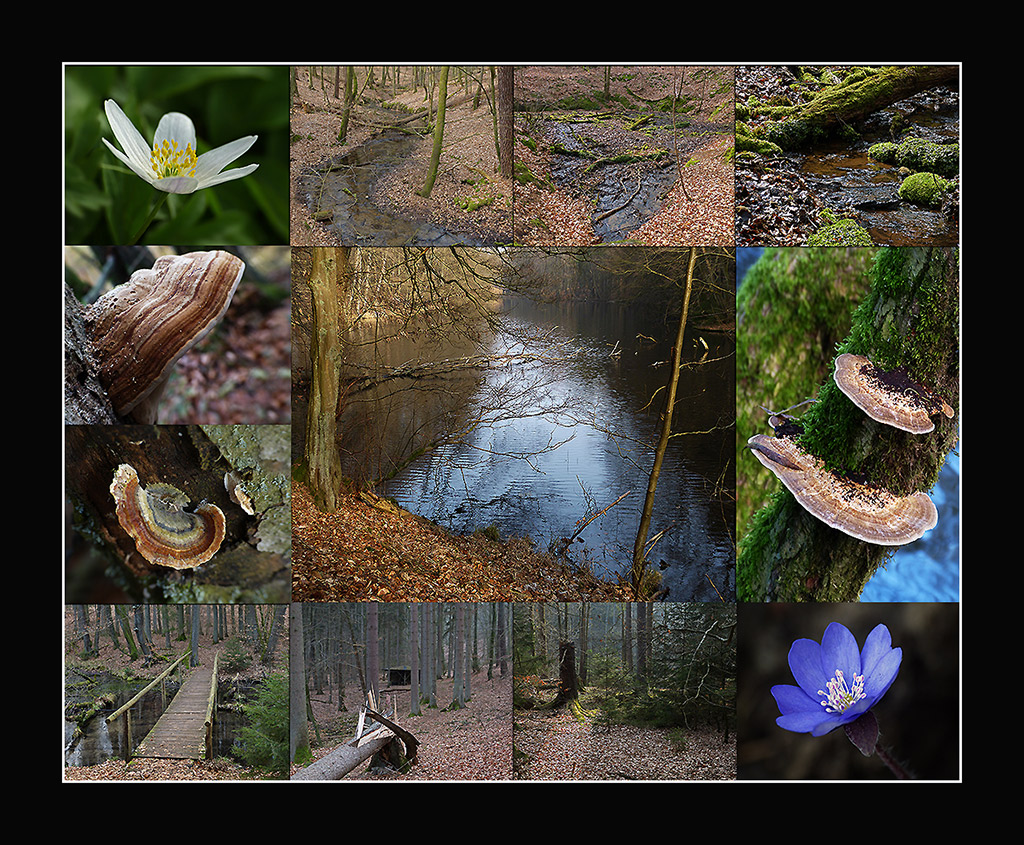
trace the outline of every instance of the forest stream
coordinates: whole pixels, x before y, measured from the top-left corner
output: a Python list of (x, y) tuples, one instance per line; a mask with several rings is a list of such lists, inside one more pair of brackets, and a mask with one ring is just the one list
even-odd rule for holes
[(374, 136), (352, 151), (326, 163), (303, 179), (303, 189), (311, 209), (328, 220), (328, 227), (341, 243), (373, 247), (407, 245), (426, 246), (481, 245), (473, 236), (448, 231), (433, 223), (390, 213), (373, 201), (375, 183), (390, 169), (396, 167), (408, 156), (419, 139), (417, 135), (398, 129), (388, 129)]

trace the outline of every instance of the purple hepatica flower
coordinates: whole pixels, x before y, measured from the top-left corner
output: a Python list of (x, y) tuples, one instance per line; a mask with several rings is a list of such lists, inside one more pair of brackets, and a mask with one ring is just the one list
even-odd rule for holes
[(887, 691), (897, 676), (902, 657), (902, 649), (891, 647), (891, 635), (885, 625), (880, 624), (872, 630), (859, 653), (854, 635), (844, 625), (833, 622), (826, 629), (821, 644), (809, 639), (796, 639), (789, 652), (789, 664), (798, 686), (776, 685), (771, 690), (782, 714), (776, 720), (778, 725), (787, 730), (821, 736), (840, 726), (853, 722), (873, 707)]

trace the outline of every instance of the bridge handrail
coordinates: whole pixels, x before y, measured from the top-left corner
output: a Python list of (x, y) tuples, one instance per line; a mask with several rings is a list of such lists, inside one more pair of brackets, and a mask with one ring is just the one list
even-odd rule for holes
[(176, 660), (131, 699), (107, 717), (105, 721), (110, 722), (134, 705), (142, 696), (152, 688), (166, 676), (183, 660), (190, 654), (190, 649)]

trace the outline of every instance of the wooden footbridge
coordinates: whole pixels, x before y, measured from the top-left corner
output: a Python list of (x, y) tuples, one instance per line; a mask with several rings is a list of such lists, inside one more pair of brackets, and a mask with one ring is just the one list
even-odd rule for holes
[[(217, 689), (217, 655), (211, 665), (202, 665), (194, 668), (149, 733), (130, 756), (137, 758), (188, 759), (209, 759), (212, 755), (212, 731)], [(129, 714), (131, 705), (172, 671), (178, 660), (130, 702), (109, 717), (108, 722), (123, 713), (126, 722), (125, 726), (130, 736)]]

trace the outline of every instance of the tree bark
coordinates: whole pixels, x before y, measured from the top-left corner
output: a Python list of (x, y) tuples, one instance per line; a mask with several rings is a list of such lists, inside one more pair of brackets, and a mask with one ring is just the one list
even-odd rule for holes
[[(955, 411), (953, 419), (937, 414), (935, 431), (924, 435), (909, 433), (871, 420), (841, 393), (830, 375), (821, 386), (816, 401), (802, 418), (804, 430), (801, 445), (835, 471), (856, 473), (900, 496), (933, 488), (946, 457), (957, 442), (959, 430), (959, 251), (935, 248), (892, 248), (878, 252), (870, 291), (854, 315), (850, 335), (836, 351), (863, 354), (885, 371), (905, 367), (909, 376), (941, 396)], [(830, 527), (809, 515), (785, 489), (779, 491), (752, 520), (750, 531), (739, 541), (737, 564), (738, 598), (742, 601), (856, 601), (873, 572), (887, 561), (891, 548), (863, 542)]]
[(289, 681), (290, 691), (289, 706), (291, 718), (290, 722), (289, 759), (292, 763), (302, 763), (311, 758), (308, 732), (305, 669), (302, 604), (293, 603), (290, 608), (289, 617)]
[(571, 642), (562, 642), (559, 646), (559, 691), (551, 707), (557, 707), (576, 699), (579, 694), (575, 656), (575, 645)]
[(291, 776), (292, 780), (338, 780), (396, 739), (392, 733), (384, 732), (379, 736), (357, 747), (351, 744), (342, 745), (325, 756), (305, 767), (298, 770)]
[(497, 88), (498, 138), (500, 173), (503, 178), (512, 178), (514, 169), (514, 134), (513, 123), (514, 101), (514, 80), (513, 67), (509, 65), (502, 65), (497, 68)]
[(305, 456), (308, 486), (318, 508), (326, 512), (337, 510), (342, 474), (336, 439), (336, 418), (339, 395), (339, 323), (338, 280), (348, 273), (349, 247), (312, 249), (312, 267), (307, 281), (311, 292), (312, 322), (310, 346), (311, 383), (306, 425)]

